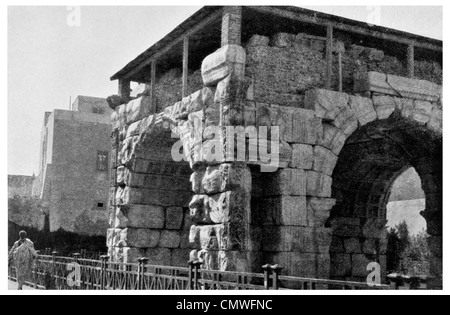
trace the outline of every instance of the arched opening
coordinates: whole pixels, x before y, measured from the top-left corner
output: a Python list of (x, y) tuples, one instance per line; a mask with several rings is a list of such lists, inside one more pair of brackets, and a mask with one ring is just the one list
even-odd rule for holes
[(111, 228), (108, 232), (108, 243), (111, 259), (116, 262), (136, 263), (139, 258), (146, 257), (151, 265), (157, 265), (185, 267), (189, 256), (189, 231), (191, 224), (189, 214), (189, 203), (192, 198), (190, 178), (192, 171), (188, 163), (184, 161), (177, 162), (173, 160), (171, 151), (174, 145), (178, 140), (172, 136), (171, 130), (156, 122), (153, 116), (149, 117), (135, 123), (128, 128), (129, 137), (126, 137), (118, 149), (118, 160), (122, 165), (117, 168), (117, 182), (118, 186), (115, 190), (115, 207), (111, 207)]
[(330, 249), (330, 276), (334, 279), (365, 282), (368, 274), (367, 267), (369, 263), (376, 262), (381, 265), (382, 281), (386, 282), (388, 255), (388, 205), (398, 178), (406, 171), (413, 168), (417, 171), (426, 200), (425, 209), (419, 214), (425, 218), (429, 244), (431, 252), (430, 273), (436, 277), (442, 277), (442, 139), (431, 132), (423, 125), (393, 116), (389, 119), (373, 122), (359, 129), (348, 138), (340, 154), (333, 176), (332, 197), (336, 199), (336, 204), (332, 209), (330, 218), (326, 224), (332, 228), (332, 243)]
[(387, 214), (388, 246), (386, 255), (387, 261), (387, 272), (392, 273), (412, 275), (430, 275), (429, 265), (430, 253), (427, 241), (428, 235), (426, 231), (426, 219), (419, 214), (425, 210), (426, 201), (420, 178), (414, 168), (410, 168), (403, 173), (396, 179), (391, 187), (389, 201), (387, 205)]

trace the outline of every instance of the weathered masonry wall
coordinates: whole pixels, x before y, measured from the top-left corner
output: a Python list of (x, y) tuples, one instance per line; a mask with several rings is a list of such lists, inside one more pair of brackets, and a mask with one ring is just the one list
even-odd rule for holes
[[(112, 162), (110, 190), (110, 223), (111, 229), (108, 230), (107, 245), (110, 249), (110, 256), (117, 261), (134, 261), (142, 257), (148, 257), (153, 265), (164, 265), (185, 266), (188, 255), (188, 239), (190, 223), (188, 212), (188, 207), (191, 195), (189, 179), (191, 171), (187, 163), (174, 163), (171, 156), (171, 149), (176, 139), (172, 139), (170, 132), (160, 126), (156, 127), (157, 115), (149, 115), (152, 110), (150, 97), (145, 95), (118, 107), (112, 117), (113, 121), (112, 142)], [(159, 118), (158, 125), (163, 122)]]
[[(157, 79), (156, 84), (156, 108), (157, 112), (161, 112), (164, 108), (181, 100), (182, 98), (182, 80), (181, 69), (175, 68), (163, 74)], [(202, 88), (203, 84), (200, 70), (198, 70), (193, 72), (188, 75), (188, 84), (187, 93), (188, 95)]]
[[(252, 217), (256, 225), (262, 227), (262, 242), (263, 260), (285, 266), (284, 273), (289, 275), (364, 281), (367, 276), (367, 265), (371, 262), (379, 262), (386, 276), (386, 205), (391, 184), (403, 169), (411, 165), (419, 170), (428, 199), (424, 217), (428, 218), (428, 234), (437, 236), (429, 238), (437, 258), (433, 263), (439, 271), (440, 247), (442, 231), (439, 226), (441, 211), (441, 162), (440, 151), (442, 131), (441, 88), (429, 82), (409, 79), (377, 73), (367, 73), (356, 86), (365, 86), (370, 98), (318, 89), (305, 92), (305, 108), (295, 108), (251, 101), (247, 101), (245, 111), (246, 124), (282, 126), (280, 134), (281, 161), (279, 170), (275, 173), (260, 174), (254, 169), (252, 187)], [(359, 147), (355, 144), (345, 146), (350, 142), (357, 142), (365, 132), (373, 133), (379, 128), (391, 129), (395, 141), (402, 141), (401, 150), (398, 143), (385, 140), (374, 145), (365, 139)], [(404, 149), (412, 155), (405, 156)]]
[[(308, 35), (302, 33), (296, 34), (280, 33), (270, 37), (255, 35), (245, 44), (247, 56), (246, 69), (246, 75), (252, 78), (252, 84), (250, 90), (250, 98), (258, 102), (264, 102), (286, 106), (304, 107), (304, 93), (313, 88), (323, 88), (325, 84), (326, 67), (325, 52), (326, 38)], [(402, 76), (406, 76), (406, 67), (405, 60), (400, 60), (396, 57), (388, 55), (378, 49), (356, 45), (346, 44), (336, 39), (334, 47), (341, 47), (342, 55), (343, 91), (349, 93), (353, 93), (354, 76), (355, 72), (366, 72), (371, 71)], [(417, 79), (423, 79), (438, 84), (442, 84), (442, 66), (436, 62), (417, 60), (415, 64), (415, 75)], [(333, 73), (332, 82), (335, 89), (338, 84), (338, 58), (335, 53), (333, 61)]]
[[(430, 81), (404, 78), (402, 65), (379, 51), (349, 46), (348, 54), (357, 54), (358, 71), (346, 70), (345, 94), (319, 88), (324, 85), (323, 39), (304, 35), (278, 34), (272, 39), (254, 35), (244, 50), (240, 42), (240, 8), (227, 7), (223, 14), (222, 47), (204, 59), (201, 67), (202, 87), (183, 99), (168, 98), (156, 108), (146, 94), (116, 108), (112, 118), (113, 162), (111, 188), (111, 228), (108, 233), (108, 245), (113, 259), (120, 261), (134, 261), (144, 255), (153, 264), (185, 265), (187, 259), (201, 257), (205, 269), (228, 271), (260, 271), (263, 264), (278, 264), (284, 267), (283, 273), (295, 276), (360, 280), (367, 274), (367, 262), (377, 261), (385, 269), (385, 200), (390, 184), (404, 167), (415, 167), (420, 175), (428, 201), (423, 215), (427, 221), (433, 253), (434, 275), (442, 274), (442, 164), (438, 157), (442, 146), (442, 87)], [(269, 139), (280, 146), (280, 165), (274, 173), (261, 172), (261, 162), (235, 161), (216, 154), (224, 153), (228, 141), (225, 126), (280, 126), (280, 140)], [(436, 83), (443, 79), (436, 68), (418, 65), (427, 70), (417, 75), (430, 76)], [(219, 127), (225, 134), (216, 140), (206, 132), (209, 127)], [(174, 153), (184, 153), (185, 161), (174, 159)], [(368, 149), (359, 143), (370, 143)], [(407, 151), (400, 151), (398, 142)]]

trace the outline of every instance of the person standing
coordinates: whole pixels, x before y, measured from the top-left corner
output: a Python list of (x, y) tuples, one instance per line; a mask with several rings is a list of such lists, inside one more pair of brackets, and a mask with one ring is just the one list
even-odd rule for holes
[(32, 277), (33, 261), (38, 255), (34, 248), (33, 242), (27, 238), (27, 234), (25, 231), (21, 231), (19, 234), (20, 239), (15, 243), (10, 252), (8, 258), (9, 262), (13, 259), (16, 270), (17, 279), (18, 285), (18, 290), (22, 290), (24, 285), (26, 281), (29, 281)]

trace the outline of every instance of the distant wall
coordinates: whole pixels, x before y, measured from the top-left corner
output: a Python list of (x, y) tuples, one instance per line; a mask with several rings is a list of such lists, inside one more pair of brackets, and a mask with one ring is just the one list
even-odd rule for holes
[(12, 175), (8, 175), (8, 198), (11, 198), (17, 195), (20, 196), (31, 196), (32, 194), (32, 189), (34, 178), (34, 176), (26, 176)]
[(78, 112), (100, 114), (110, 116), (112, 112), (112, 108), (109, 108), (108, 104), (104, 98), (91, 97), (85, 96), (78, 96), (74, 102), (72, 106), (72, 110)]
[[(109, 124), (105, 124), (75, 120), (66, 120), (64, 116), (56, 115), (54, 130), (54, 141), (52, 171), (48, 178), (51, 186), (49, 199), (50, 213), (50, 230), (53, 232), (61, 229), (65, 231), (88, 235), (104, 235), (108, 224), (108, 213), (107, 209), (109, 178), (109, 170), (97, 171), (97, 151), (110, 152), (109, 134), (110, 130)], [(103, 204), (103, 207), (98, 207), (98, 204)]]

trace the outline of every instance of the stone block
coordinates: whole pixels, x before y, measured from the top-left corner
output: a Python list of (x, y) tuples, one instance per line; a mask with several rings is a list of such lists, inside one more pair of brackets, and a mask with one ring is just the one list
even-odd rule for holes
[(121, 186), (125, 185), (126, 169), (127, 168), (123, 166), (119, 166), (116, 171), (116, 181), (117, 185)]
[(123, 200), (124, 188), (122, 187), (117, 187), (115, 190), (115, 196), (113, 205), (123, 205), (124, 201)]
[(305, 196), (280, 196), (280, 197), (264, 199), (260, 210), (261, 212), (260, 216), (262, 224), (281, 226), (307, 226), (308, 211)]
[(251, 108), (245, 107), (244, 110), (244, 125), (247, 126), (256, 126), (256, 110), (255, 108)]
[(355, 114), (357, 119), (361, 126), (365, 125), (376, 120), (377, 118), (377, 114), (373, 106), (372, 99), (358, 96), (349, 96), (349, 105)]
[(414, 104), (414, 110), (412, 116), (412, 118), (416, 121), (421, 124), (425, 124), (429, 121), (430, 121), (433, 109), (433, 105), (429, 102), (423, 101), (415, 101)]
[(121, 207), (111, 207), (110, 222), (110, 226), (116, 228), (120, 229), (124, 229), (128, 227), (129, 221), (127, 217), (125, 217), (121, 210)]
[(279, 126), (280, 128), (280, 140), (283, 141), (290, 143), (293, 142), (293, 131), (294, 125), (293, 127), (294, 109), (290, 107), (279, 106), (279, 112), (277, 116), (277, 119), (274, 125), (275, 126)]
[(312, 169), (314, 160), (314, 151), (312, 146), (311, 145), (299, 144), (293, 144), (292, 147), (292, 159), (290, 163), (289, 162), (289, 167), (296, 168), (305, 169), (303, 170), (308, 170)]
[(250, 205), (250, 193), (242, 190), (235, 191), (230, 191), (223, 193), (207, 196), (209, 195), (195, 195), (190, 204), (191, 216), (192, 221), (197, 224), (213, 224), (228, 223), (235, 216), (244, 216), (244, 218), (249, 215)]
[(204, 88), (197, 92), (191, 95), (189, 99), (189, 102), (186, 107), (186, 113), (188, 114), (199, 111), (205, 108), (207, 108), (213, 105), (214, 104), (214, 100), (215, 90), (212, 88), (208, 87), (204, 87)]
[[(286, 142), (280, 140), (279, 145), (279, 146), (278, 168), (287, 168), (291, 162), (292, 158), (293, 151), (291, 146)], [(271, 157), (270, 163), (273, 163), (276, 168), (276, 163), (272, 160), (273, 158)], [(271, 151), (269, 152), (272, 152), (272, 148)]]
[(210, 249), (214, 246), (213, 243), (213, 238), (215, 238), (215, 229), (213, 225), (192, 225), (190, 231), (189, 238), (189, 242), (193, 248), (202, 249)]
[[(244, 101), (246, 96), (247, 90), (251, 82), (251, 79), (243, 77), (238, 76), (234, 74), (230, 74), (218, 82), (214, 97), (214, 102), (221, 104), (222, 110), (222, 115), (226, 114), (227, 109), (237, 108), (246, 103)], [(231, 124), (234, 125), (243, 125), (241, 124)]]
[(330, 275), (336, 277), (341, 277), (350, 276), (352, 272), (352, 265), (351, 256), (347, 254), (334, 254), (330, 256), (331, 264)]
[(127, 228), (122, 230), (120, 234), (120, 241), (125, 247), (146, 248), (153, 248), (157, 246), (159, 241), (160, 236), (160, 232), (156, 230), (142, 229)]
[(366, 239), (363, 244), (363, 253), (369, 255), (373, 255), (380, 254), (382, 253), (378, 253), (378, 248), (377, 244), (378, 244), (380, 240), (376, 239)]
[(361, 248), (361, 244), (358, 238), (350, 238), (344, 240), (344, 244), (345, 252), (348, 254), (361, 254), (362, 252)]
[(390, 96), (382, 95), (375, 95), (373, 98), (374, 108), (377, 113), (377, 116), (379, 120), (386, 119), (390, 117), (395, 110), (396, 106), (396, 104), (394, 98)]
[(136, 146), (139, 142), (139, 138), (138, 136), (134, 136), (134, 137), (127, 138), (122, 142), (122, 146), (118, 149), (120, 149), (118, 153), (118, 159), (120, 163), (120, 165), (128, 165), (132, 159), (134, 155)]
[(250, 192), (251, 188), (251, 174), (249, 169), (245, 166), (241, 166), (234, 164), (223, 164), (216, 166), (211, 166), (207, 167), (206, 171), (201, 183), (203, 191), (207, 194), (215, 194), (232, 190), (241, 189), (245, 191)]
[(357, 238), (361, 236), (361, 227), (359, 226), (360, 222), (361, 221), (357, 218), (352, 218), (334, 217), (330, 223), (333, 229), (333, 235), (341, 237), (353, 238)]
[(330, 149), (334, 154), (338, 156), (342, 149), (345, 144), (347, 137), (341, 130), (334, 126), (329, 124), (323, 124), (323, 137), (319, 143), (321, 145), (326, 148)]
[(155, 249), (150, 248), (152, 249), (147, 249), (145, 253), (145, 257), (149, 259), (148, 264), (148, 265), (159, 266), (170, 266), (170, 264), (172, 260), (172, 252), (170, 249), (164, 248), (153, 248)]
[(442, 96), (442, 87), (438, 85), (428, 81), (414, 79), (392, 75), (387, 75), (383, 73), (373, 72), (368, 72), (366, 73), (359, 73), (355, 78), (355, 83), (354, 90), (356, 93), (371, 92), (379, 93), (396, 96), (400, 96), (403, 98), (408, 98), (433, 102), (438, 101)]
[(117, 194), (117, 189), (118, 191), (119, 187), (110, 187), (109, 190), (109, 205), (112, 206), (116, 206), (117, 204), (117, 198), (116, 200)]
[(313, 170), (324, 174), (330, 176), (332, 175), (337, 162), (338, 158), (333, 152), (321, 146), (315, 146), (314, 149), (314, 165)]
[(124, 178), (123, 183), (128, 186), (134, 188), (152, 188), (156, 187), (159, 189), (173, 191), (191, 191), (191, 186), (188, 180), (188, 178), (180, 176), (169, 176), (153, 174), (147, 174), (137, 173), (130, 171), (127, 168), (124, 173)]
[(331, 209), (336, 203), (336, 199), (326, 198), (307, 198), (307, 210), (308, 208), (307, 226), (314, 227), (324, 227), (326, 223), (330, 217)]
[(135, 122), (143, 119), (151, 114), (155, 113), (156, 108), (156, 104), (152, 104), (151, 97), (147, 96), (142, 96), (129, 102), (126, 106), (126, 110), (127, 124), (129, 125)]
[[(204, 115), (204, 127), (217, 126), (219, 126), (221, 121), (221, 111), (220, 102), (214, 102), (213, 104), (203, 109)], [(189, 124), (186, 123), (189, 129)]]
[(190, 249), (173, 249), (172, 252), (171, 258), (171, 262), (170, 266), (186, 268), (188, 266), (190, 251)]
[(189, 241), (191, 245), (195, 248), (205, 250), (229, 250), (230, 240), (228, 233), (228, 227), (222, 223), (218, 225), (208, 225), (192, 226), (189, 237)]
[(189, 240), (190, 230), (183, 230), (180, 235), (180, 248), (183, 249), (194, 249), (194, 247), (190, 244)]
[(263, 188), (265, 195), (270, 196), (285, 195), (302, 196), (306, 196), (306, 174), (304, 170), (298, 169), (281, 169), (267, 176), (266, 180), (267, 180), (266, 184)]
[(126, 136), (127, 138), (131, 137), (138, 136), (140, 132), (140, 126), (142, 122), (142, 120), (139, 120), (133, 123), (128, 127)]
[(314, 116), (314, 111), (310, 110), (302, 109), (295, 108), (293, 116), (293, 129), (292, 142), (296, 143), (309, 144), (313, 145), (317, 143), (319, 139), (322, 139), (323, 135), (322, 120)]
[(124, 104), (126, 102), (118, 95), (111, 95), (107, 97), (106, 100), (110, 108), (114, 110), (119, 106)]
[(168, 206), (185, 207), (188, 205), (191, 198), (191, 193), (182, 191), (173, 191), (157, 189), (137, 188), (131, 188), (127, 186), (122, 192), (118, 205), (130, 205), (134, 204), (143, 205), (151, 205)]
[(165, 220), (165, 214), (163, 206), (147, 205), (131, 205), (126, 207), (121, 207), (120, 210), (121, 215), (126, 221), (126, 227), (134, 228), (153, 229), (160, 229), (164, 228)]
[(337, 127), (342, 130), (342, 131), (345, 135), (349, 136), (354, 132), (355, 132), (358, 127), (358, 122), (357, 117), (354, 111), (349, 107), (345, 107), (337, 116), (333, 122), (333, 124)]
[[(278, 127), (281, 140), (286, 141), (293, 142), (289, 139), (292, 137), (292, 128), (293, 114), (296, 108), (291, 107), (287, 107), (276, 104), (271, 104), (267, 107), (269, 112), (268, 114), (270, 121), (271, 126)], [(257, 103), (260, 104), (262, 103)]]
[(159, 245), (157, 245), (161, 248), (179, 248), (181, 240), (181, 236), (179, 231), (173, 231), (165, 230), (161, 232), (161, 235), (159, 241)]
[(226, 251), (220, 251), (218, 252), (211, 253), (215, 257), (212, 259), (213, 263), (209, 269), (213, 268), (216, 270), (225, 271), (248, 272), (254, 271), (255, 267), (261, 265), (262, 261), (262, 257), (261, 253), (255, 252)]
[(318, 197), (327, 198), (331, 197), (331, 193), (332, 179), (331, 177), (321, 173), (314, 171), (307, 171), (306, 174), (307, 179), (306, 184), (306, 195), (312, 197)]
[(179, 207), (168, 207), (166, 210), (166, 221), (165, 228), (171, 230), (177, 230), (181, 229), (183, 221), (184, 212), (183, 208)]
[(126, 112), (127, 104), (124, 104), (117, 107), (116, 106), (115, 113), (118, 115), (114, 115), (114, 113), (111, 118), (113, 119), (114, 117), (113, 126), (113, 130), (120, 130), (127, 125), (127, 116)]
[(414, 108), (414, 100), (410, 99), (405, 99), (397, 97), (394, 97), (394, 101), (396, 105), (396, 108), (403, 118), (412, 118), (412, 116)]
[(387, 231), (386, 226), (387, 222), (385, 219), (369, 218), (371, 219), (367, 219), (367, 220), (362, 228), (362, 233), (364, 237), (368, 238), (372, 238), (381, 239), (387, 236)]
[(300, 227), (282, 226), (265, 226), (263, 229), (263, 238), (262, 242), (263, 250), (269, 252), (291, 252), (314, 253), (328, 253), (331, 243), (331, 230), (323, 228)]
[(260, 103), (256, 103), (256, 126), (260, 127), (265, 126), (270, 128), (272, 124), (271, 117), (270, 108), (268, 104)]
[(107, 231), (107, 235), (106, 246), (109, 247), (117, 247), (121, 244), (119, 244), (120, 240), (120, 234), (122, 231), (122, 229), (118, 229), (114, 228), (112, 229), (108, 229)]
[(118, 111), (113, 111), (111, 114), (111, 123), (112, 131), (119, 130), (122, 126), (120, 122), (120, 117)]
[(332, 241), (330, 247), (330, 253), (333, 254), (344, 254), (345, 252), (345, 250), (343, 240), (342, 238), (333, 236), (332, 239)]
[(221, 80), (232, 73), (240, 77), (244, 77), (245, 68), (246, 54), (243, 47), (236, 45), (226, 45), (204, 59), (201, 68), (203, 82), (205, 86), (214, 86)]
[(257, 35), (253, 35), (249, 40), (247, 43), (246, 47), (253, 46), (268, 46), (269, 44), (269, 37), (265, 36)]
[(295, 34), (285, 33), (276, 33), (271, 39), (271, 45), (277, 47), (282, 48), (291, 46), (295, 40)]
[(347, 94), (328, 90), (316, 89), (312, 89), (314, 90), (307, 91), (305, 95), (305, 108), (308, 109), (314, 110), (316, 116), (325, 120), (334, 120), (339, 113), (347, 106), (349, 98)]
[(434, 131), (434, 132), (438, 134), (442, 134), (443, 126), (442, 120), (443, 114), (442, 110), (441, 110), (435, 105), (431, 114), (430, 120), (427, 123), (427, 127)]
[(194, 171), (191, 175), (190, 177), (191, 187), (192, 191), (196, 194), (204, 194), (205, 192), (203, 188), (202, 182), (206, 172), (206, 168), (204, 167), (200, 167)]
[(123, 263), (137, 263), (140, 258), (147, 257), (147, 250), (144, 248), (136, 248), (124, 247), (122, 248), (116, 248), (115, 251), (115, 261)]

